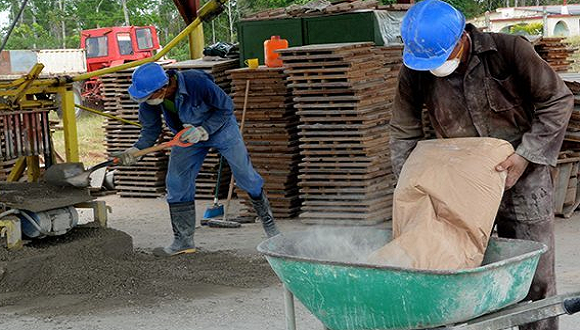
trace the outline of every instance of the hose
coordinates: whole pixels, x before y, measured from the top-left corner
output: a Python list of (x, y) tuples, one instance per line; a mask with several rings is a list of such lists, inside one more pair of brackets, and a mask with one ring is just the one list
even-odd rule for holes
[(8, 40), (8, 39), (12, 32), (17, 22), (20, 18), (28, 1), (29, 0), (24, 0), (17, 14), (9, 28), (0, 47), (0, 52), (2, 52)]
[(0, 213), (0, 219), (8, 215), (15, 214), (17, 214), (21, 212), (17, 209), (10, 209), (10, 210)]

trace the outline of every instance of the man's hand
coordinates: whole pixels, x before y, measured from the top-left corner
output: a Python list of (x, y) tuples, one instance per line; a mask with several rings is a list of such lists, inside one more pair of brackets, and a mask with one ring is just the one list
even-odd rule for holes
[(180, 140), (183, 142), (189, 143), (193, 143), (194, 144), (199, 142), (200, 141), (204, 141), (208, 140), (209, 136), (207, 132), (203, 127), (199, 126), (198, 127), (187, 124), (184, 124), (184, 128), (190, 128), (182, 135)]
[(134, 156), (134, 152), (135, 153), (140, 150), (134, 147), (131, 147), (122, 152), (116, 152), (111, 154), (112, 157), (120, 159), (119, 160), (119, 165), (128, 166), (130, 166), (136, 164), (139, 159)]
[(512, 155), (508, 157), (505, 161), (496, 166), (496, 171), (500, 172), (507, 171), (507, 176), (505, 186), (505, 191), (513, 187), (524, 172), (528, 165), (529, 161), (514, 152)]

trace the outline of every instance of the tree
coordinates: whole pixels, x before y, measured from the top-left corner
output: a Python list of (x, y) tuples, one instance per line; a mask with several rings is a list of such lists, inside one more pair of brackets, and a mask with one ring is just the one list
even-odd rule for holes
[[(27, 7), (20, 21), (8, 42), (7, 49), (58, 48), (63, 44), (68, 48), (79, 48), (80, 34), (82, 30), (104, 27), (125, 25), (125, 20), (121, 0), (29, 0)], [(133, 26), (154, 25), (157, 29), (161, 45), (166, 44), (186, 26), (172, 0), (125, 0), (127, 9), (127, 15)], [(209, 23), (204, 23), (205, 43), (209, 45), (216, 41), (237, 41), (237, 27), (241, 17), (270, 8), (280, 8), (295, 4), (305, 4), (311, 0), (230, 0), (227, 11)], [(493, 9), (506, 4), (504, 0), (447, 0), (469, 17), (481, 14), (486, 10)], [(10, 18), (14, 17), (22, 0), (0, 0), (0, 10), (11, 10)], [(168, 55), (179, 60), (187, 58), (189, 53), (187, 43), (185, 41)], [(381, 0), (382, 3), (391, 3), (395, 0)], [(201, 0), (203, 5), (208, 0)], [(58, 6), (62, 2), (62, 9)]]

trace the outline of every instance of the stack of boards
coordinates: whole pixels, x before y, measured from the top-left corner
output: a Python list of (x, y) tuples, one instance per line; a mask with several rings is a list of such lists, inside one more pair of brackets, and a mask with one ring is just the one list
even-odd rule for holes
[[(233, 90), (232, 95), (236, 111), (236, 116), (239, 122), (244, 118), (244, 126), (243, 137), (255, 169), (265, 179), (264, 188), (267, 193), (275, 219), (293, 218), (297, 215), (300, 205), (298, 186), (298, 165), (300, 161), (300, 154), (298, 144), (298, 117), (292, 103), (292, 95), (287, 86), (286, 76), (282, 68), (274, 68), (260, 67), (256, 69), (245, 68), (229, 71), (232, 81)], [(244, 192), (238, 189), (237, 193), (245, 207), (241, 213), (241, 217), (250, 217), (254, 215), (249, 196)], [(248, 89), (245, 118), (243, 113), (246, 91)]]
[(564, 145), (563, 146), (562, 151), (569, 150), (580, 151), (580, 74), (576, 73), (561, 73), (560, 75), (568, 87), (574, 95), (574, 105), (571, 117), (569, 121), (565, 137)]
[(536, 52), (557, 72), (566, 72), (570, 69), (570, 65), (574, 62), (571, 56), (576, 52), (578, 48), (572, 47), (568, 44), (562, 41), (566, 38), (560, 37), (545, 38), (543, 37), (537, 40), (534, 44)]
[[(161, 151), (146, 156), (137, 164), (133, 166), (118, 166), (115, 177), (115, 184), (117, 191), (121, 197), (158, 197), (165, 194), (165, 178), (167, 171), (169, 151)], [(132, 69), (114, 73), (103, 77), (103, 93), (105, 110), (111, 114), (131, 121), (138, 122), (138, 103), (130, 98), (127, 90), (131, 82)], [(107, 119), (105, 124), (107, 153), (127, 150), (139, 138), (140, 127), (120, 122), (113, 119)], [(216, 83), (228, 93), (230, 83), (225, 71), (237, 66), (238, 61), (229, 59), (220, 61), (205, 61), (201, 60), (180, 62), (165, 66), (165, 68), (173, 68), (178, 70), (195, 69), (203, 70), (213, 75)], [(219, 157), (215, 152), (209, 154), (200, 171), (196, 185), (196, 199), (212, 199), (217, 176)], [(219, 194), (223, 197), (227, 192), (227, 184), (230, 174), (228, 166), (224, 166), (223, 178)], [(156, 143), (160, 143), (171, 139), (171, 133), (165, 127), (163, 135)]]
[[(212, 76), (216, 84), (223, 89), (226, 94), (229, 94), (231, 89), (231, 81), (226, 72), (229, 70), (239, 67), (239, 59), (225, 59), (212, 61), (200, 59), (195, 60), (189, 60), (163, 66), (167, 69), (184, 70), (188, 70), (192, 69), (204, 71)], [(220, 156), (215, 150), (210, 150), (206, 157), (198, 175), (196, 182), (196, 199), (212, 199), (214, 196)], [(231, 170), (224, 160), (218, 198), (226, 198), (231, 174)]]
[[(115, 187), (120, 197), (159, 197), (165, 193), (165, 177), (167, 169), (168, 157), (167, 152), (161, 151), (143, 157), (135, 166), (117, 166), (115, 174)], [(110, 74), (102, 77), (102, 90), (105, 110), (110, 114), (134, 122), (138, 122), (138, 103), (132, 100), (127, 91), (131, 83), (131, 76), (134, 69), (129, 69)], [(111, 153), (124, 151), (130, 147), (139, 139), (140, 127), (111, 119), (107, 119), (104, 125), (106, 150), (110, 157)], [(169, 138), (165, 129), (164, 134), (156, 143), (160, 143)]]
[(292, 90), (294, 106), (300, 119), (299, 129), (301, 161), (299, 178), (300, 196), (303, 201), (300, 218), (304, 223), (327, 224), (373, 225), (391, 218), (394, 177), (391, 168), (389, 150), (389, 123), (396, 85), (396, 77), (401, 64), (402, 47), (375, 47), (370, 43), (344, 43), (340, 44), (312, 45), (292, 48), (279, 51), (285, 67), (289, 86)]

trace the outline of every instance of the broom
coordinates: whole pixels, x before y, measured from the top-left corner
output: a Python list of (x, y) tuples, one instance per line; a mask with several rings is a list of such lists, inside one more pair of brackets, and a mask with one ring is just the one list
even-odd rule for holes
[(215, 188), (213, 204), (205, 210), (201, 224), (203, 225), (206, 224), (208, 219), (219, 217), (224, 214), (224, 206), (219, 203), (219, 190), (221, 182), (221, 177), (223, 165), (223, 156), (220, 155), (216, 184)]
[[(221, 220), (215, 219), (209, 219), (206, 224), (211, 227), (225, 227), (229, 228), (236, 227), (240, 227), (241, 225), (239, 221), (233, 221), (227, 220), (228, 215), (228, 211), (232, 197), (234, 184), (234, 177), (232, 173), (229, 185), (229, 189), (226, 203), (225, 208), (223, 212), (223, 217)], [(240, 127), (240, 135), (244, 136), (243, 135), (246, 114), (248, 98), (250, 86), (250, 81), (249, 78), (246, 82), (246, 85), (244, 99), (244, 103), (242, 113), (242, 117)]]

